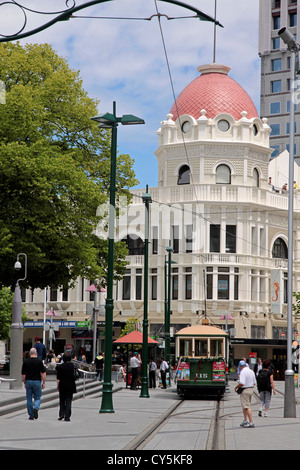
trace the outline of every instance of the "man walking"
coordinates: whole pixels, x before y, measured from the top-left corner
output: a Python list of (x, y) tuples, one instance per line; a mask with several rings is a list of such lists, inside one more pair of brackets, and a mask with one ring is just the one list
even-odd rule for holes
[(37, 357), (37, 351), (35, 348), (31, 348), (29, 354), (29, 358), (24, 360), (22, 367), (22, 380), (26, 389), (27, 405), (27, 409), (29, 416), (29, 420), (38, 419), (38, 412), (40, 408), (42, 391), (45, 387), (46, 374), (46, 370), (42, 360)]
[(38, 337), (36, 337), (35, 339), (36, 341), (36, 345), (35, 343), (34, 347), (37, 351), (37, 357), (43, 360), (47, 359), (46, 358), (46, 348), (44, 344), (42, 343), (40, 338)]
[(239, 382), (235, 388), (236, 393), (238, 389), (242, 389), (240, 396), (241, 402), (244, 418), (243, 422), (241, 424), (242, 427), (253, 428), (254, 426), (251, 407), (251, 400), (254, 390), (254, 386), (256, 383), (256, 379), (254, 373), (243, 359), (239, 363), (240, 370), (241, 370), (239, 378)]
[(57, 389), (59, 393), (59, 401), (60, 399), (59, 408), (59, 416), (58, 420), (70, 421), (71, 414), (72, 410), (71, 410), (73, 395), (77, 391), (76, 387), (74, 369), (74, 364), (71, 360), (71, 354), (65, 353), (63, 356), (63, 364), (58, 364), (56, 368), (57, 372)]
[(103, 380), (104, 366), (104, 353), (101, 353), (97, 355), (94, 362), (96, 369), (97, 377), (100, 382), (104, 381)]

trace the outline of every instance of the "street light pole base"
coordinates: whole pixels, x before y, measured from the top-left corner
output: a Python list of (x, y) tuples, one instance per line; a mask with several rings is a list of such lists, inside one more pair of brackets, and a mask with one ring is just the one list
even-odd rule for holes
[(148, 390), (148, 385), (147, 378), (145, 379), (142, 378), (141, 383), (141, 390), (140, 397), (149, 398), (150, 398), (150, 396)]
[(99, 411), (99, 413), (114, 413), (112, 397), (112, 383), (107, 383), (103, 382), (102, 400), (101, 407)]
[(295, 392), (294, 375), (294, 371), (292, 370), (286, 370), (285, 373), (285, 383), (284, 404), (284, 417), (287, 418), (296, 418), (296, 405)]

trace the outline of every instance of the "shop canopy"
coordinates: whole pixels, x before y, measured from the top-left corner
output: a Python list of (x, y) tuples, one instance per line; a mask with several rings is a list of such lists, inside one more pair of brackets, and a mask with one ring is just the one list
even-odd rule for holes
[[(143, 344), (143, 333), (138, 331), (134, 331), (114, 341), (114, 345), (115, 343), (122, 344)], [(148, 335), (148, 344), (159, 344), (159, 343), (150, 337)]]

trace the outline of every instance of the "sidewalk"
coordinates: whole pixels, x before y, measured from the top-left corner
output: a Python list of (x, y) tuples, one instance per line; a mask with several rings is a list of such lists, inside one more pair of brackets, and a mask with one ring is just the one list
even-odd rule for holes
[[(73, 401), (71, 422), (58, 421), (58, 407), (43, 409), (43, 400), (38, 420), (29, 421), (26, 410), (19, 411), (14, 414), (0, 417), (0, 450), (105, 450), (115, 455), (123, 455), (122, 451), (142, 432), (178, 401), (175, 386), (166, 390), (158, 388), (149, 390), (150, 398), (140, 398), (140, 390), (131, 391), (125, 388), (113, 394), (113, 405), (114, 413), (100, 413), (102, 397), (98, 396), (87, 397)], [(259, 408), (257, 400), (253, 400), (254, 429), (241, 428), (242, 414), (239, 398), (234, 391), (235, 382), (230, 382), (230, 391), (225, 394), (224, 408), (221, 413), (221, 419), (225, 427), (225, 450), (300, 450), (300, 405), (297, 405), (297, 418), (284, 418), (284, 397), (279, 393), (272, 397), (270, 412), (268, 418), (258, 417), (257, 413)], [(18, 398), (25, 395), (25, 390), (11, 390), (2, 383), (0, 387), (0, 402), (9, 398)], [(276, 388), (284, 393), (284, 382), (276, 382)], [(45, 387), (55, 389), (55, 381), (48, 380)], [(300, 404), (300, 389), (295, 389), (296, 398)], [(135, 454), (131, 451), (127, 455)], [(208, 425), (210, 420), (206, 419)]]
[[(284, 396), (279, 393), (272, 395), (270, 410), (267, 417), (258, 417), (259, 401), (254, 398), (252, 402), (253, 419), (255, 428), (244, 428), (240, 427), (243, 417), (239, 403), (239, 399), (234, 392), (234, 383), (231, 383), (231, 392), (226, 395), (223, 418), (225, 423), (226, 450), (300, 450), (300, 444), (299, 434), (300, 430), (300, 389), (296, 388), (295, 393), (297, 403), (296, 408), (296, 418), (284, 418)], [(285, 382), (275, 382), (275, 388), (284, 393)]]
[[(174, 398), (178, 398), (174, 389), (163, 390), (159, 388), (152, 390), (150, 398), (140, 398), (140, 390), (133, 391), (125, 388), (112, 394), (114, 413), (100, 413), (102, 397), (88, 397), (73, 401), (71, 422), (58, 421), (58, 407), (43, 409), (43, 398), (38, 420), (32, 421), (28, 420), (27, 410), (19, 411), (11, 415), (0, 417), (0, 449), (13, 450), (99, 450), (116, 451), (124, 449), (138, 434), (142, 432), (174, 404)], [(0, 386), (0, 402), (13, 397), (17, 399), (21, 396), (25, 396), (25, 390), (11, 390), (2, 382)], [(55, 382), (46, 381), (46, 389), (55, 388)], [(121, 384), (114, 383), (114, 388), (119, 388)]]

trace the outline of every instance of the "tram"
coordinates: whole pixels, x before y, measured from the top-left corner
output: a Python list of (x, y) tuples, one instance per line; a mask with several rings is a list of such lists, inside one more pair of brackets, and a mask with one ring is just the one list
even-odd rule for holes
[(176, 333), (176, 356), (178, 360), (176, 370), (177, 392), (179, 396), (184, 397), (188, 395), (205, 396), (214, 395), (221, 396), (225, 393), (227, 379), (229, 348), (229, 335), (219, 327), (215, 326), (211, 326), (207, 320), (203, 320), (202, 324), (192, 326), (184, 328)]

